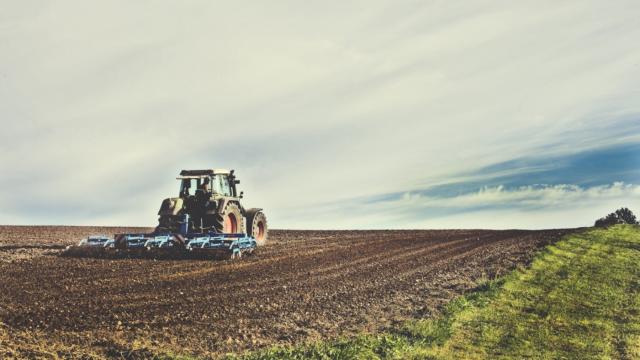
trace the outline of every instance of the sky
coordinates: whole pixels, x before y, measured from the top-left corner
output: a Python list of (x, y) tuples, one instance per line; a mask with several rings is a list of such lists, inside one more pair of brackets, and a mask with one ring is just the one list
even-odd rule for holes
[(264, 207), (271, 228), (310, 229), (465, 228), (548, 228), (588, 226), (596, 219), (624, 205), (640, 213), (640, 46), (640, 3), (636, 1), (338, 1), (328, 2), (272, 1), (0, 1), (0, 224), (137, 225), (154, 226), (161, 200), (178, 194), (177, 175), (181, 169), (235, 168), (247, 207)]

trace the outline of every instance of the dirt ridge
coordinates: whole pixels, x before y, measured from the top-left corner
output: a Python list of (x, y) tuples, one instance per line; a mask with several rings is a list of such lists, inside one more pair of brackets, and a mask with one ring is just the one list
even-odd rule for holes
[[(41, 227), (0, 227), (0, 318), (0, 322), (14, 333), (37, 335), (45, 342), (70, 344), (80, 355), (84, 351), (106, 355), (133, 342), (158, 352), (183, 350), (197, 355), (214, 356), (221, 353), (378, 330), (396, 322), (437, 312), (443, 304), (473, 287), (478, 280), (494, 277), (530, 260), (537, 249), (558, 239), (572, 230), (506, 231), (468, 230), (333, 231), (272, 231), (270, 244), (260, 248), (256, 255), (237, 261), (118, 259), (81, 259), (56, 257), (57, 250), (89, 234), (127, 232), (141, 228), (108, 228), (100, 227), (46, 228), (51, 237), (36, 240)], [(28, 345), (16, 343), (15, 348)], [(19, 252), (29, 251), (29, 257)]]

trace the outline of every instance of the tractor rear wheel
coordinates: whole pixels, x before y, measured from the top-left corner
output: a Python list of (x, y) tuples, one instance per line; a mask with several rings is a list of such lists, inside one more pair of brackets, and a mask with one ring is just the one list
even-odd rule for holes
[(240, 209), (237, 204), (233, 203), (228, 203), (221, 215), (215, 216), (215, 219), (213, 219), (213, 225), (217, 232), (222, 233), (244, 233), (244, 227), (242, 213)]
[(261, 211), (256, 211), (258, 212), (249, 213), (247, 217), (247, 227), (248, 235), (252, 237), (257, 241), (257, 245), (263, 245), (266, 243), (268, 236), (268, 231), (267, 220), (265, 214)]

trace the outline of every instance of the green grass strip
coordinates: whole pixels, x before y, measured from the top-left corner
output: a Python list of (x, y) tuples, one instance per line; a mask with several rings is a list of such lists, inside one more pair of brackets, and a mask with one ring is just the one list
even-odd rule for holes
[(355, 337), (292, 347), (277, 347), (243, 355), (227, 355), (228, 359), (262, 360), (268, 359), (517, 359), (640, 359), (640, 228), (636, 226), (619, 225), (608, 229), (595, 229), (568, 236), (554, 245), (549, 246), (536, 257), (529, 268), (516, 270), (503, 278), (481, 284), (476, 291), (452, 301), (438, 318), (412, 321), (394, 331), (374, 335), (368, 334)]

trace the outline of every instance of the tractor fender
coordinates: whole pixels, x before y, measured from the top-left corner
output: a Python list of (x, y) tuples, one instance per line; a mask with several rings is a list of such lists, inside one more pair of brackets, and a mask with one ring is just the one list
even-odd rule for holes
[(250, 215), (254, 215), (254, 214), (263, 210), (262, 208), (250, 208), (245, 211), (245, 215), (246, 217), (250, 217)]
[(235, 203), (240, 208), (241, 212), (245, 213), (244, 212), (244, 209), (240, 203), (236, 200), (232, 199), (219, 198), (221, 199), (218, 199), (218, 205), (214, 212), (213, 210), (208, 210), (207, 213), (210, 214), (222, 214), (224, 210), (229, 203)]

